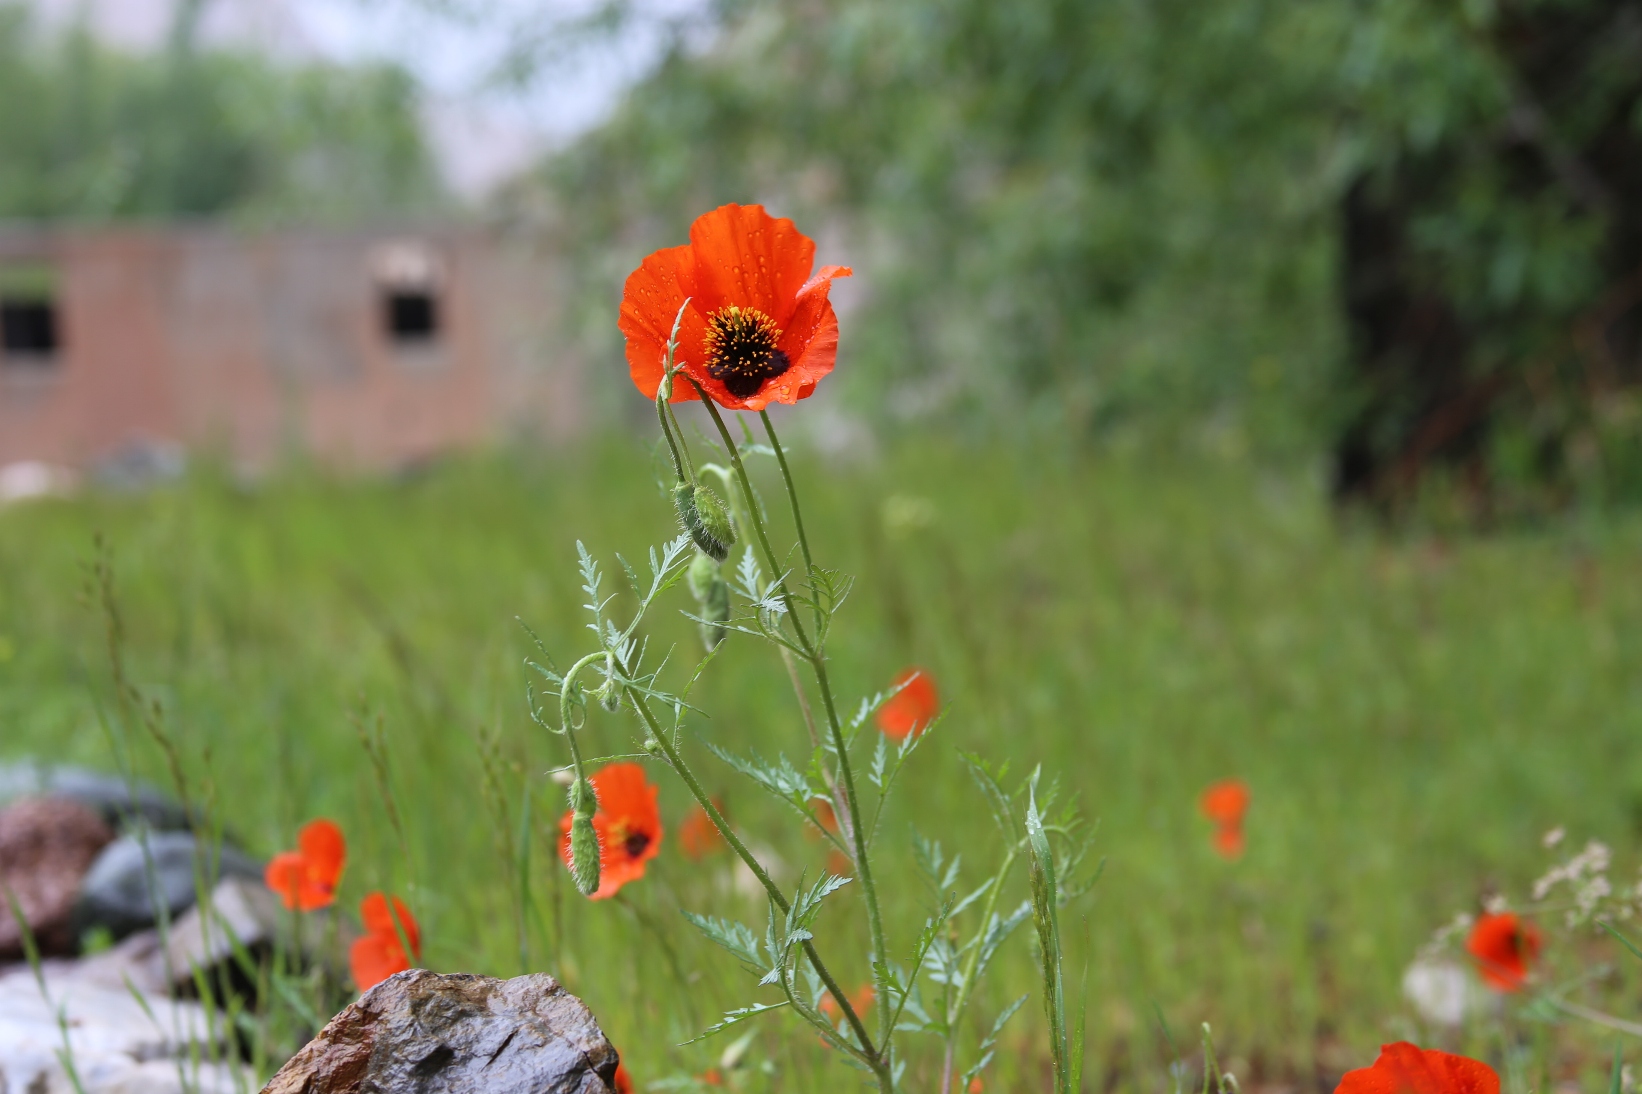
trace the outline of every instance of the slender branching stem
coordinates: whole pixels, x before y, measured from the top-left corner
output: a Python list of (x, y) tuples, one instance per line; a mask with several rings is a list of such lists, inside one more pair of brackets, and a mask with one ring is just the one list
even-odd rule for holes
[[(693, 797), (726, 842), (757, 878), (779, 910), (785, 913), (790, 909), (790, 902), (762, 865), (735, 832), (664, 731), (641, 692), (629, 684), (625, 689), (629, 701), (644, 723), (649, 739), (655, 742), (672, 768), (678, 773)], [(811, 940), (803, 942), (804, 953), (824, 985), (838, 1003), (862, 1047), (864, 1061), (872, 1067), (885, 1091), (890, 1090), (888, 1072), (871, 1037), (845, 994), (817, 952)], [(632, 679), (630, 668), (620, 657), (615, 657), (615, 663), (625, 679)]]
[[(797, 494), (789, 466), (767, 410), (761, 410), (759, 414), (780, 468), (789, 498), (796, 534), (813, 592), (815, 588), (815, 565), (805, 529)], [(814, 606), (815, 623), (818, 633), (823, 626), (822, 612), (818, 596)]]
[[(855, 863), (867, 908), (874, 960), (873, 979), (879, 999), (888, 999), (887, 986), (879, 972), (880, 964), (888, 960), (881, 913), (875, 882), (866, 850), (864, 826), (858, 822), (861, 816), (854, 775), (822, 652), (812, 642), (798, 616), (794, 599), (784, 579), (778, 579), (780, 592), (795, 635), (815, 675), (824, 708), (844, 790), (847, 817), (839, 820), (848, 824), (855, 852)], [(781, 570), (759, 512), (753, 488), (738, 450), (713, 399), (691, 378), (719, 432), (747, 503), (750, 523), (772, 574), (779, 575)], [(880, 1038), (887, 1044), (892, 1034), (888, 1006), (880, 1006)], [(795, 511), (799, 505), (789, 477), (786, 481)], [(773, 426), (765, 420), (773, 439)]]
[(950, 1091), (956, 1046), (956, 1026), (971, 999), (986, 935), (1008, 876), (1021, 848), (1018, 843), (1011, 847), (993, 878), (990, 889), (980, 915), (978, 940), (966, 963), (957, 998), (946, 1015), (947, 1033), (943, 1064), (941, 1091), (945, 1094)]

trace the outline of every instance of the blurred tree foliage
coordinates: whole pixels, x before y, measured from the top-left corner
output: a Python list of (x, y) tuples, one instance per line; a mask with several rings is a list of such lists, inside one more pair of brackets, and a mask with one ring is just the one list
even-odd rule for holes
[[(1406, 495), (1431, 467), (1459, 466), (1491, 496), (1509, 483), (1542, 500), (1582, 481), (1614, 487), (1613, 468), (1640, 463), (1615, 449), (1618, 423), (1635, 422), (1636, 337), (1604, 340), (1607, 380), (1591, 384), (1591, 308), (1618, 323), (1634, 301), (1638, 196), (1642, 7), (1632, 0), (903, 0), (719, 0), (706, 28), (683, 26), (667, 59), (604, 126), (549, 162), (515, 208), (544, 212), (586, 290), (605, 302), (643, 250), (679, 240), (690, 216), (724, 201), (763, 201), (819, 233), (825, 261), (851, 261), (862, 275), (838, 384), (890, 416), (932, 412), (1101, 433), (1175, 422), (1234, 446), (1248, 442), (1277, 453), (1332, 451), (1339, 489), (1385, 501)], [(1435, 343), (1418, 318), (1434, 306), (1459, 336)], [(600, 355), (615, 353), (609, 324), (599, 324)]]
[(149, 218), (228, 215), (255, 220), (336, 220), (429, 208), (439, 202), (439, 183), (422, 135), (416, 86), (406, 73), (386, 66), (288, 65), (248, 53), (195, 50), (183, 32), (163, 51), (137, 55), (107, 48), (82, 29), (51, 36), (31, 24), (22, 8), (0, 3), (0, 181), (0, 218), (66, 219)]

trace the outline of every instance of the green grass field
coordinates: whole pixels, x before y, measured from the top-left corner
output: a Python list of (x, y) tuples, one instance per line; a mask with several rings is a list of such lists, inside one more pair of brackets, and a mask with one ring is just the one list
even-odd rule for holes
[[(1105, 876), (1065, 917), (1073, 990), (1087, 980), (1088, 1089), (1168, 1089), (1162, 1013), (1185, 1050), (1207, 1019), (1230, 1066), (1248, 1081), (1313, 1089), (1414, 1028), (1398, 991), (1400, 972), (1433, 930), (1497, 885), (1520, 891), (1544, 865), (1537, 837), (1555, 824), (1614, 844), (1619, 880), (1634, 876), (1642, 803), (1642, 526), (1620, 518), (1483, 538), (1389, 537), (1341, 525), (1307, 478), (1187, 461), (1051, 456), (910, 442), (874, 466), (833, 467), (801, 451), (796, 468), (820, 560), (860, 575), (833, 640), (834, 675), (848, 707), (910, 662), (931, 668), (952, 710), (903, 783), (879, 854), (895, 948), (908, 949), (922, 919), (906, 838), (913, 826), (983, 870), (996, 845), (956, 748), (1056, 774), (1098, 821)], [(589, 455), (475, 456), (406, 481), (339, 482), (302, 474), (245, 489), (208, 474), (147, 495), (30, 503), (0, 512), (0, 756), (39, 755), (107, 767), (113, 760), (97, 711), (113, 710), (102, 613), (84, 591), (98, 531), (112, 549), (132, 677), (162, 705), (194, 786), (252, 851), (272, 853), (311, 815), (337, 818), (352, 841), (344, 903), (380, 886), (408, 894), (422, 922), (429, 968), (513, 975), (522, 969), (507, 850), (525, 780), (539, 792), (523, 959), (562, 978), (589, 1002), (643, 1084), (712, 1066), (723, 1041), (672, 1048), (755, 994), (729, 958), (693, 934), (678, 905), (762, 923), (763, 911), (725, 886), (726, 859), (690, 864), (671, 839), (687, 802), (681, 785), (658, 767), (669, 842), (625, 903), (581, 901), (550, 852), (563, 795), (540, 775), (565, 761), (562, 742), (531, 725), (524, 701), (529, 622), (558, 657), (584, 646), (574, 543), (634, 557), (673, 534), (671, 512), (638, 440)], [(700, 686), (691, 734), (767, 754), (804, 752), (804, 733), (780, 663), (768, 649), (735, 637)], [(762, 1026), (744, 1088), (820, 1091), (854, 1079), (811, 1034), (779, 1016)], [(696, 745), (690, 752), (747, 836), (814, 874), (825, 854), (749, 785)], [(1231, 775), (1253, 787), (1246, 858), (1221, 862), (1195, 805), (1202, 786)], [(988, 1090), (1041, 1089), (1045, 1039), (1035, 1003), (1012, 1019)], [(380, 717), (408, 840), (400, 853), (355, 724)], [(1029, 927), (1010, 940), (983, 1014), (1036, 985)], [(599, 752), (633, 751), (634, 725), (596, 711), (587, 735)], [(125, 739), (142, 773), (165, 783), (161, 753), (136, 730)], [(500, 749), (504, 802), (487, 792), (482, 737)], [(652, 630), (652, 642), (695, 643), (693, 624), (675, 617)], [(1449, 1042), (1482, 1055), (1498, 1048), (1481, 1025)], [(933, 1090), (932, 1054), (912, 1060), (911, 1087)], [(1545, 1029), (1575, 1062), (1586, 1034)], [(840, 978), (867, 979), (862, 937)], [(1636, 1003), (1642, 976), (1615, 989)]]

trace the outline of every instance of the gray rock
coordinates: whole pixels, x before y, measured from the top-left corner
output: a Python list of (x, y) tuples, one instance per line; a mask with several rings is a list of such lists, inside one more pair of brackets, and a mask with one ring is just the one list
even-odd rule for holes
[(0, 1094), (70, 1094), (75, 1088), (58, 1054), (66, 1045), (81, 1089), (87, 1094), (227, 1094), (254, 1086), (254, 1079), (232, 1064), (194, 1061), (226, 1060), (232, 1049), (221, 1017), (214, 1020), (197, 1004), (136, 991), (126, 985), (108, 986), (72, 974), (66, 962), (52, 962), (46, 973), (45, 995), (28, 968), (0, 974)]
[(82, 881), (73, 919), (80, 932), (102, 926), (118, 937), (155, 924), (161, 903), (173, 918), (194, 905), (197, 896), (196, 861), (207, 886), (213, 888), (221, 877), (262, 878), (263, 864), (230, 847), (214, 848), (198, 846), (192, 832), (152, 832), (121, 836), (102, 850)]
[(75, 940), (71, 917), (84, 875), (103, 848), (114, 839), (114, 833), (96, 812), (74, 801), (60, 798), (33, 797), (18, 799), (0, 809), (0, 958), (23, 955), (23, 932), (12, 907), (13, 900), (41, 953), (49, 954), (71, 953)]
[(123, 779), (84, 768), (24, 760), (0, 764), (0, 805), (23, 796), (53, 796), (69, 798), (96, 810), (111, 827), (122, 828), (137, 823), (156, 830), (183, 830), (191, 826), (188, 811), (180, 804), (151, 785), (140, 782), (130, 785)]
[(412, 969), (384, 980), (339, 1014), (262, 1089), (267, 1094), (610, 1094), (619, 1058), (585, 1005), (546, 973), (503, 980), (466, 974), (444, 975)]
[(191, 989), (196, 971), (205, 975), (222, 990), (249, 996), (255, 989), (255, 980), (244, 962), (261, 963), (277, 949), (298, 956), (303, 968), (321, 967), (339, 984), (347, 964), (348, 949), (359, 931), (329, 909), (293, 914), (262, 881), (229, 875), (215, 886), (208, 908), (197, 903), (172, 924), (161, 960), (167, 963), (178, 989)]

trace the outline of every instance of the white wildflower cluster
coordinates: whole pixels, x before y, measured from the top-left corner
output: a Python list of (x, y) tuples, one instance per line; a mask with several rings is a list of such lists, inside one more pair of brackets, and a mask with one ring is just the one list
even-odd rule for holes
[(1435, 963), (1439, 962), (1455, 940), (1466, 936), (1473, 926), (1474, 918), (1470, 913), (1460, 912), (1447, 924), (1437, 930), (1419, 953), (1416, 963)]
[[(1642, 884), (1624, 894), (1625, 898), (1612, 907), (1604, 909), (1604, 902), (1614, 895), (1615, 890), (1607, 875), (1611, 862), (1610, 847), (1593, 839), (1579, 852), (1559, 865), (1554, 866), (1533, 884), (1532, 897), (1535, 902), (1545, 901), (1558, 886), (1566, 886), (1573, 903), (1566, 911), (1566, 924), (1572, 928), (1588, 922), (1602, 909), (1622, 919), (1629, 918), (1633, 913), (1635, 903), (1642, 902)], [(1543, 842), (1549, 848), (1561, 841), (1562, 829), (1558, 828), (1547, 834)]]

